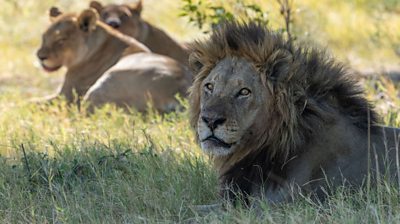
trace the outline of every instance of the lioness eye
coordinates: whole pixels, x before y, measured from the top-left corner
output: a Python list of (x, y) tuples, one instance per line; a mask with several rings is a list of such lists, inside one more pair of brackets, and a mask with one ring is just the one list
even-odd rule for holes
[(246, 96), (250, 95), (251, 91), (250, 90), (246, 88), (243, 88), (239, 91), (239, 95), (242, 96)]
[(131, 16), (126, 13), (124, 13), (119, 17), (122, 19), (130, 18), (128, 17)]
[(105, 19), (109, 16), (109, 13), (107, 12), (102, 12), (101, 15), (102, 18)]
[(210, 91), (211, 93), (213, 91), (213, 87), (214, 87), (212, 83), (206, 83), (205, 86), (206, 90)]

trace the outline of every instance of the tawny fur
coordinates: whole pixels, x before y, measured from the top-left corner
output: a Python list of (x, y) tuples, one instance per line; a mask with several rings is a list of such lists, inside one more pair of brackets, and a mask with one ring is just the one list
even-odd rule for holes
[(176, 94), (186, 95), (186, 90), (190, 84), (190, 74), (182, 64), (170, 58), (151, 53), (149, 49), (135, 39), (119, 32), (98, 20), (98, 14), (92, 9), (88, 9), (79, 14), (63, 14), (53, 8), (50, 12), (52, 24), (44, 34), (42, 46), (38, 52), (38, 56), (41, 60), (43, 66), (49, 70), (55, 70), (62, 66), (67, 66), (67, 72), (60, 91), (54, 98), (62, 95), (70, 102), (79, 101), (82, 97), (93, 106), (98, 106), (108, 103), (114, 103), (121, 107), (132, 106), (141, 111), (146, 109), (148, 101), (152, 101), (155, 108), (162, 112), (170, 111), (179, 104), (175, 98)]
[(168, 56), (176, 60), (185, 65), (188, 65), (188, 53), (184, 46), (172, 38), (168, 33), (161, 29), (142, 19), (141, 14), (143, 1), (140, 0), (135, 3), (127, 4), (108, 4), (103, 6), (99, 1), (91, 1), (90, 6), (96, 9), (100, 15), (101, 20), (106, 23), (116, 24), (116, 29), (126, 34), (135, 38), (144, 44), (153, 52), (159, 54)]

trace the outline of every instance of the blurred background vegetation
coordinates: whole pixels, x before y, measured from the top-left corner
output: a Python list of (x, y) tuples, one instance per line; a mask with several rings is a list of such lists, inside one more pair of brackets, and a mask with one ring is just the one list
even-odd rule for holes
[[(378, 69), (382, 68), (395, 69), (399, 67), (400, 41), (400, 0), (303, 0), (301, 1), (293, 1), (293, 31), (299, 39), (306, 39), (328, 48), (343, 61), (347, 62), (356, 69), (363, 70)], [(76, 11), (88, 6), (89, 1), (51, 0), (40, 1), (32, 0), (1, 0), (2, 9), (0, 15), (0, 47), (2, 54), (0, 61), (0, 78), (1, 90), (7, 89), (18, 90), (36, 95), (36, 91), (51, 90), (59, 76), (46, 74), (41, 71), (38, 65), (34, 54), (40, 43), (41, 34), (49, 23), (47, 14), (47, 10), (54, 5), (66, 11)], [(202, 35), (193, 23), (189, 24), (187, 18), (179, 17), (186, 1), (176, 0), (144, 0), (143, 18), (164, 29), (180, 40), (189, 41)], [(212, 1), (203, 0), (203, 5), (224, 6), (228, 11), (233, 12), (235, 16), (242, 14), (240, 3), (259, 5), (270, 26), (276, 29), (281, 28), (283, 23), (280, 13), (279, 5), (276, 0), (247, 0), (243, 1), (231, 0), (224, 1), (220, 0)], [(103, 0), (104, 3), (111, 2), (122, 3), (123, 1)], [(193, 0), (193, 4), (198, 3), (200, 0)]]
[[(400, 55), (400, 0), (303, 0), (301, 1), (293, 1), (293, 23), (292, 30), (299, 40), (312, 41), (331, 50), (338, 57), (358, 70), (398, 69)], [(89, 1), (52, 0), (39, 1), (33, 0), (1, 0), (0, 25), (0, 47), (1, 51), (0, 64), (0, 91), (15, 91), (30, 95), (42, 95), (43, 91), (53, 91), (55, 85), (60, 78), (61, 71), (57, 75), (44, 73), (36, 63), (35, 50), (39, 47), (41, 34), (49, 24), (47, 10), (52, 6), (58, 6), (65, 11), (76, 11), (88, 6)], [(192, 23), (188, 23), (188, 17), (179, 17), (188, 1), (180, 0), (144, 0), (144, 6), (143, 17), (147, 20), (171, 33), (176, 38), (183, 41), (189, 41), (204, 34)], [(242, 4), (260, 6), (262, 14), (256, 11), (250, 12), (251, 16), (267, 20), (269, 25), (276, 29), (283, 28), (284, 22), (280, 14), (280, 8), (277, 0), (241, 0), (214, 0), (192, 0), (192, 6), (202, 2), (202, 6), (210, 5), (217, 9), (215, 11), (218, 15), (218, 8), (225, 7), (226, 11), (238, 17), (244, 14)], [(113, 2), (117, 3), (130, 2), (118, 0), (114, 1), (104, 0), (104, 3)], [(199, 11), (204, 12), (204, 7), (199, 7)]]
[[(291, 31), (298, 41), (307, 41), (328, 49), (333, 55), (353, 69), (362, 73), (376, 77), (381, 77), (385, 70), (394, 74), (396, 79), (400, 81), (400, 0), (394, 0), (296, 0), (289, 0), (291, 4)], [(47, 11), (52, 6), (57, 6), (66, 12), (72, 12), (81, 10), (89, 5), (89, 1), (51, 0), (38, 1), (34, 0), (0, 0), (2, 9), (0, 13), (0, 95), (7, 100), (0, 103), (4, 108), (26, 98), (43, 96), (55, 92), (62, 79), (65, 69), (50, 74), (43, 71), (36, 58), (35, 53), (41, 43), (41, 34), (49, 24)], [(163, 29), (181, 42), (189, 42), (195, 38), (202, 38), (210, 27), (222, 18), (253, 19), (258, 19), (274, 29), (285, 30), (285, 20), (281, 13), (281, 7), (279, 3), (285, 0), (156, 0), (144, 0), (143, 18)], [(129, 0), (104, 0), (103, 3), (129, 3)], [(372, 95), (372, 99), (383, 96)]]

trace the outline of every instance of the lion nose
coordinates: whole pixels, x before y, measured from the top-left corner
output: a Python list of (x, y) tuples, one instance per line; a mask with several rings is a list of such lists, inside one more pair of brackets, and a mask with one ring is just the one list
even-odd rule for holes
[(116, 29), (120, 27), (121, 23), (119, 20), (120, 19), (114, 18), (110, 18), (112, 19), (108, 19), (106, 23), (112, 27)]
[(224, 122), (225, 124), (226, 118), (220, 117), (216, 117), (214, 118), (202, 116), (202, 120), (206, 123), (208, 127), (212, 130), (216, 129), (218, 126), (223, 124)]

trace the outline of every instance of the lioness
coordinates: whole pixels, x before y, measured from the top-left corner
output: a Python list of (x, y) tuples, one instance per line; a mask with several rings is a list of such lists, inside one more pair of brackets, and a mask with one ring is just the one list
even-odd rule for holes
[(90, 6), (98, 11), (102, 21), (124, 33), (135, 38), (146, 45), (152, 52), (171, 57), (186, 65), (188, 64), (188, 52), (182, 45), (177, 42), (164, 31), (143, 20), (141, 17), (142, 5), (142, 1), (138, 0), (136, 3), (126, 4), (110, 4), (103, 6), (99, 1), (91, 1)]
[(216, 28), (206, 40), (194, 42), (191, 47), (192, 52), (189, 58), (190, 65), (195, 74), (195, 80), (190, 92), (191, 122), (202, 150), (212, 155), (215, 167), (219, 174), (221, 194), (230, 199), (235, 199), (236, 195), (264, 197), (271, 203), (289, 202), (301, 193), (309, 193), (322, 200), (331, 191), (342, 185), (357, 187), (362, 185), (370, 173), (373, 178), (378, 173), (396, 177), (399, 172), (399, 129), (379, 126), (378, 117), (354, 80), (346, 72), (342, 65), (321, 51), (316, 49), (292, 45), (280, 35), (254, 23), (240, 25), (232, 21)]
[(63, 66), (67, 67), (65, 79), (59, 94), (65, 96), (68, 102), (74, 102), (74, 91), (78, 97), (82, 96), (94, 106), (106, 103), (115, 103), (121, 106), (134, 106), (140, 111), (146, 110), (146, 101), (152, 100), (155, 108), (162, 112), (170, 110), (179, 104), (174, 97), (178, 93), (184, 95), (191, 81), (189, 73), (179, 62), (167, 57), (151, 53), (144, 45), (132, 38), (124, 35), (98, 20), (98, 13), (92, 9), (84, 10), (80, 15), (72, 14), (62, 14), (58, 8), (53, 7), (50, 11), (50, 18), (52, 23), (43, 35), (42, 45), (37, 54), (44, 69), (48, 71), (54, 71)]

